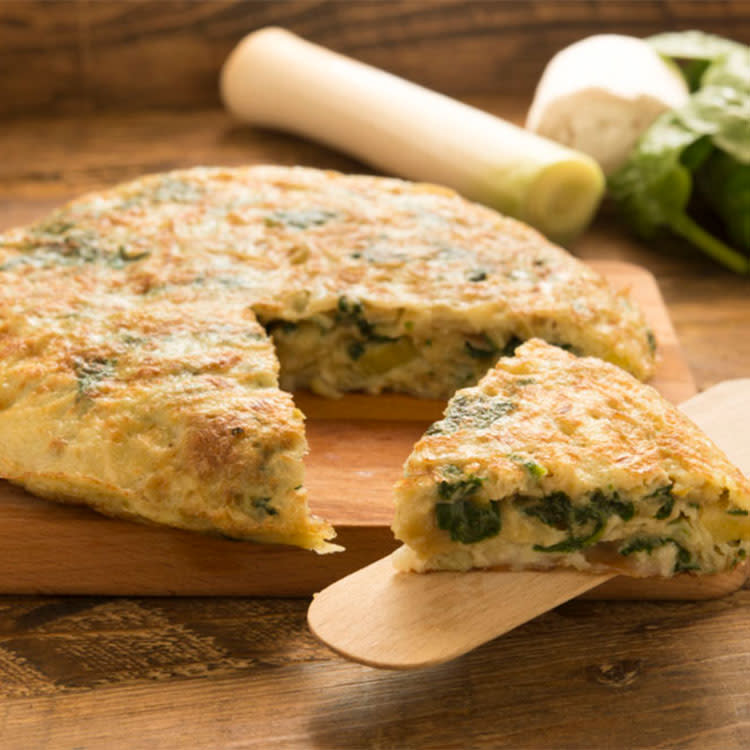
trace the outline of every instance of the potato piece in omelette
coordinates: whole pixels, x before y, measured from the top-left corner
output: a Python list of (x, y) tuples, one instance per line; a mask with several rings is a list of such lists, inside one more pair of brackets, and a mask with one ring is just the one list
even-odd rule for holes
[(353, 389), (376, 394), (389, 389), (424, 397), (449, 397), (457, 388), (475, 383), (498, 358), (532, 335), (581, 353), (603, 357), (646, 379), (654, 367), (654, 340), (639, 310), (593, 271), (528, 228), (442, 188), (377, 177), (349, 176), (302, 167), (199, 168), (149, 176), (76, 200), (35, 225), (0, 235), (0, 475), (52, 500), (85, 503), (105, 513), (242, 538), (331, 550), (332, 527), (309, 515), (303, 485), (304, 419), (284, 389), (308, 388), (331, 397)]
[(579, 358), (537, 339), (518, 347), (515, 356), (501, 359), (476, 387), (461, 390), (450, 400), (443, 418), (430, 427), (406, 462), (403, 479), (397, 484), (394, 534), (407, 544), (397, 552), (396, 563), (401, 569), (544, 568), (560, 565), (595, 571), (615, 570), (634, 576), (667, 576), (683, 572), (714, 574), (731, 568), (745, 558), (750, 548), (750, 483), (685, 415), (650, 388), (616, 367), (595, 358)]

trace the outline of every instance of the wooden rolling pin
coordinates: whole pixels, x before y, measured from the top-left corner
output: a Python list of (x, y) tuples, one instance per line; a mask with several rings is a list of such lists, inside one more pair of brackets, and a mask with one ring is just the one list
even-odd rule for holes
[(555, 240), (565, 241), (581, 231), (589, 222), (604, 192), (604, 179), (600, 168), (592, 159), (472, 107), (306, 41), (280, 28), (266, 28), (247, 35), (229, 56), (221, 73), (221, 92), (227, 108), (239, 118), (254, 125), (288, 131), (339, 149), (378, 169), (412, 180), (432, 182), (453, 188), (471, 200), (475, 200), (527, 222)]

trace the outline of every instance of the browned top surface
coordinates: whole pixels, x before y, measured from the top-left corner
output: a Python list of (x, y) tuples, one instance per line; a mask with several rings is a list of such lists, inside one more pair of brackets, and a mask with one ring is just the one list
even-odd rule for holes
[[(750, 614), (750, 591), (743, 590), (721, 600), (696, 603), (572, 602), (457, 661), (419, 674), (380, 672), (345, 662), (315, 642), (305, 626), (306, 600), (11, 597), (0, 599), (0, 733), (2, 748), (313, 748), (522, 748), (660, 747), (740, 749), (750, 745)], [(347, 159), (302, 142), (233, 125), (220, 111), (18, 121), (0, 128), (0, 228), (26, 222), (74, 194), (144, 172), (202, 163), (233, 164), (267, 161), (360, 169)], [(656, 274), (699, 386), (747, 374), (750, 367), (750, 298), (747, 280), (730, 276), (679, 245), (651, 252), (626, 238), (605, 218), (576, 245), (582, 257), (615, 258), (640, 263)], [(519, 101), (484, 100), (475, 102), (511, 115), (523, 111)]]

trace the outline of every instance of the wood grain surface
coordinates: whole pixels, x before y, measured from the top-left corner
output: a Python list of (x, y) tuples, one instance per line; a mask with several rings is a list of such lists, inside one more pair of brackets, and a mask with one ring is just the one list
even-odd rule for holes
[(614, 32), (644, 36), (664, 30), (697, 28), (730, 35), (740, 41), (750, 42), (750, 5), (742, 0), (699, 2), (692, 0), (505, 0), (357, 0), (314, 1), (310, 0), (36, 0), (2, 0), (0, 12), (0, 114), (25, 115), (32, 112), (62, 114), (91, 113), (108, 109), (191, 108), (218, 106), (217, 79), (219, 67), (234, 45), (247, 33), (267, 25), (279, 25), (320, 44), (450, 95), (514, 93), (528, 96), (548, 59), (561, 48), (592, 33)]
[[(750, 589), (703, 602), (571, 602), (452, 663), (414, 674), (383, 672), (345, 662), (315, 641), (305, 625), (306, 599), (0, 596), (0, 746), (4, 750), (228, 748), (530, 749), (587, 750), (591, 748), (745, 750), (750, 742)], [(474, 96), (470, 102), (518, 121), (528, 105), (528, 76), (541, 68), (547, 50), (599, 30), (637, 31), (691, 25), (748, 39), (748, 3), (628, 2), (422, 3), (408, 14), (404, 3), (302, 3), (153, 3), (149, 14), (139, 3), (48, 3), (5, 0), (0, 6), (0, 111), (17, 116), (0, 126), (0, 228), (29, 221), (70, 196), (145, 172), (195, 164), (296, 163), (361, 171), (362, 166), (309, 143), (236, 125), (219, 110), (153, 111), (158, 107), (199, 107), (215, 102), (215, 70), (203, 74), (247, 29), (237, 27), (237, 15), (257, 11), (323, 43), (450, 92), (515, 90), (520, 97)], [(750, 297), (747, 280), (723, 271), (681, 243), (662, 241), (649, 248), (628, 238), (605, 209), (600, 220), (573, 248), (583, 258), (626, 260), (644, 266), (655, 275), (698, 387), (750, 374)], [(527, 55), (509, 75), (508, 60), (521, 48)], [(529, 13), (536, 13), (544, 24), (529, 23)]]
[(6, 698), (0, 704), (0, 729), (5, 750), (99, 749), (162, 750), (177, 748), (337, 748), (527, 749), (656, 748), (743, 750), (750, 742), (748, 615), (750, 591), (744, 590), (724, 599), (698, 603), (571, 602), (452, 663), (416, 673), (385, 672), (345, 662), (315, 641), (305, 625), (306, 601), (166, 599), (12, 598), (0, 601), (1, 685)]

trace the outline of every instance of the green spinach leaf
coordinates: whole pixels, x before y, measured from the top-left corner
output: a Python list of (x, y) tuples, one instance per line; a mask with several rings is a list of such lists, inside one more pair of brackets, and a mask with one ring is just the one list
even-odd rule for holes
[(601, 490), (595, 490), (590, 496), (586, 504), (574, 505), (566, 494), (560, 491), (551, 493), (535, 503), (525, 505), (522, 510), (526, 515), (538, 518), (541, 522), (560, 530), (569, 532), (568, 538), (549, 546), (535, 545), (534, 550), (553, 553), (570, 553), (592, 545), (599, 540), (606, 526), (608, 518), (613, 515), (617, 515), (626, 521), (631, 519), (635, 513), (634, 504), (628, 501), (622, 501), (616, 493), (607, 494)]
[(501, 521), (500, 502), (495, 500), (483, 502), (477, 500), (476, 495), (483, 482), (482, 478), (475, 475), (461, 476), (459, 467), (450, 467), (452, 471), (446, 472), (449, 476), (458, 475), (456, 479), (441, 481), (438, 485), (438, 495), (440, 499), (435, 506), (436, 519), (439, 528), (450, 532), (451, 540), (469, 544), (497, 535), (501, 529)]
[(450, 532), (451, 540), (471, 544), (496, 535), (501, 531), (500, 501), (491, 500), (486, 504), (481, 504), (472, 500), (461, 499), (453, 502), (440, 502), (435, 505), (437, 521), (439, 528)]
[[(683, 70), (694, 92), (684, 106), (661, 115), (641, 137), (624, 165), (608, 179), (609, 189), (624, 219), (639, 236), (649, 239), (663, 229), (678, 235), (730, 270), (744, 274), (750, 272), (750, 220), (747, 213), (750, 208), (750, 47), (696, 31), (658, 35), (649, 40), (659, 53), (678, 63), (688, 61), (689, 66)], [(703, 216), (701, 206), (707, 206), (717, 220), (717, 228)]]

